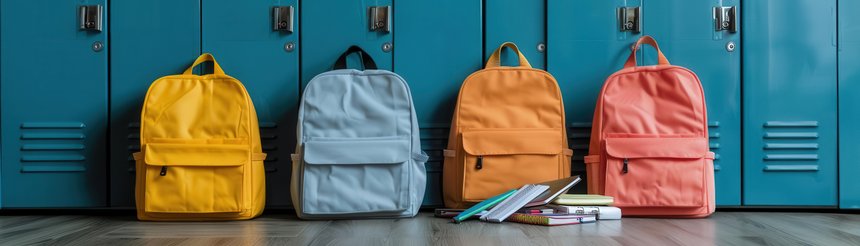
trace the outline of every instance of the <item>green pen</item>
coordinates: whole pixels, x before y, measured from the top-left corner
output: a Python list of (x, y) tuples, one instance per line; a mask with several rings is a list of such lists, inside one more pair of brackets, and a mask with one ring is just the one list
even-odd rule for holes
[(496, 196), (490, 198), (481, 202), (462, 212), (452, 219), (452, 222), (458, 223), (471, 217), (474, 215), (491, 207), (506, 199), (518, 190), (514, 189)]

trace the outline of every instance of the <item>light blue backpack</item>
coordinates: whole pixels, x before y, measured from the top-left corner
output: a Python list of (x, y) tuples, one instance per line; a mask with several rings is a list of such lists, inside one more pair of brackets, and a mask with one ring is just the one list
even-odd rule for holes
[[(298, 117), (297, 150), (293, 157), (293, 165), (291, 185), (292, 201), (299, 217), (305, 219), (335, 219), (412, 217), (416, 215), (424, 197), (426, 176), (424, 164), (429, 157), (420, 150), (419, 130), (409, 87), (402, 77), (389, 71), (376, 69), (376, 65), (368, 54), (356, 46), (351, 46), (335, 63), (334, 70), (317, 75), (308, 84), (304, 91)], [(352, 53), (357, 53), (362, 59), (365, 70), (346, 69), (346, 57)]]

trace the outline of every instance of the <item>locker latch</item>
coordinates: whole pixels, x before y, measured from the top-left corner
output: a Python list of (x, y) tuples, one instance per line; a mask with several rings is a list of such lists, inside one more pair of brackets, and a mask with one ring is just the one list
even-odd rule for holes
[(737, 27), (736, 6), (731, 6), (729, 7), (714, 7), (714, 14), (713, 14), (715, 26), (715, 31), (727, 31), (731, 33), (737, 33)]
[(293, 32), (293, 18), (294, 10), (293, 6), (276, 6), (272, 8), (273, 31), (279, 31), (291, 33)]
[(369, 19), (369, 27), (370, 31), (381, 32), (385, 33), (390, 32), (390, 6), (371, 6), (368, 13)]
[(102, 32), (102, 19), (103, 11), (101, 5), (83, 5), (79, 7), (79, 29), (82, 30)]
[(641, 29), (640, 22), (641, 22), (640, 7), (620, 7), (617, 12), (620, 30), (622, 32), (627, 32), (640, 33)]

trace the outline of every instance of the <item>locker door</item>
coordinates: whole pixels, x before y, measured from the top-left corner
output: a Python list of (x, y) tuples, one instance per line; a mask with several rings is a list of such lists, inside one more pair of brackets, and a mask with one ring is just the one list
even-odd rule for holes
[(860, 122), (860, 97), (856, 96), (860, 93), (860, 57), (856, 56), (860, 53), (860, 26), (854, 24), (860, 22), (860, 16), (851, 12), (860, 8), (860, 1), (854, 0), (840, 0), (838, 4), (839, 28), (839, 57), (839, 103), (839, 149), (840, 208), (850, 208), (855, 209), (860, 208), (860, 179), (856, 178), (856, 174), (860, 173), (860, 147), (860, 130), (857, 126), (857, 122)]
[[(408, 82), (412, 91), (422, 137), (422, 148), (430, 155), (430, 159), (426, 164), (428, 175), (424, 206), (442, 207), (441, 184), (442, 150), (447, 147), (447, 141), (453, 110), (461, 84), (468, 75), (481, 68), (483, 62), (482, 53), (482, 30), (481, 3), (477, 1), (440, 0), (438, 1), (406, 1), (397, 3), (395, 15), (398, 30), (394, 41), (398, 46), (394, 56), (394, 70)], [(442, 15), (447, 18), (435, 18)], [(426, 21), (432, 18), (436, 21)]]
[(837, 73), (835, 0), (762, 0), (743, 2), (744, 45), (743, 49), (744, 155), (744, 205), (796, 205), (831, 206), (836, 205), (836, 181)]
[[(547, 35), (549, 48), (547, 55), (547, 69), (558, 81), (565, 103), (566, 119), (568, 126), (569, 144), (574, 153), (571, 169), (574, 175), (585, 176), (585, 167), (582, 159), (588, 152), (593, 114), (597, 97), (605, 80), (609, 75), (622, 68), (630, 51), (629, 47), (641, 35), (630, 32), (624, 32), (620, 30), (616, 13), (618, 7), (640, 7), (641, 1), (614, 0), (610, 1), (602, 0), (572, 1), (566, 0), (547, 0)], [(573, 189), (577, 193), (585, 193), (587, 181), (583, 181)]]
[[(106, 205), (105, 137), (107, 121), (107, 9), (105, 0), (31, 2), (22, 0), (4, 0), (0, 4), (0, 34), (3, 38), (0, 47), (0, 105), (3, 116), (0, 125), (2, 129), (2, 202), (4, 207), (98, 207)], [(101, 23), (101, 31), (79, 30), (78, 15), (80, 5), (102, 5), (102, 22), (92, 21), (94, 25)]]
[[(714, 168), (716, 183), (716, 197), (718, 205), (741, 205), (741, 164), (740, 145), (741, 141), (740, 120), (740, 52), (738, 48), (740, 41), (740, 30), (734, 33), (724, 30), (715, 30), (714, 7), (721, 6), (740, 8), (738, 0), (687, 1), (683, 0), (645, 0), (644, 23), (644, 32), (654, 37), (659, 42), (661, 49), (672, 64), (687, 67), (697, 74), (702, 83), (706, 97), (711, 151), (715, 152)], [(644, 64), (656, 64), (656, 52), (649, 48), (644, 51)]]
[(134, 207), (134, 161), (130, 154), (139, 150), (140, 113), (144, 97), (151, 83), (162, 76), (182, 73), (194, 60), (200, 52), (200, 0), (159, 0), (157, 1), (116, 1), (111, 5), (112, 21), (111, 38), (114, 44), (111, 49), (110, 124), (110, 205), (114, 207)]
[[(544, 1), (491, 0), (493, 1), (484, 1), (485, 7), (485, 46), (484, 60), (488, 59), (495, 49), (504, 42), (510, 41), (516, 43), (528, 60), (532, 67), (545, 70), (546, 30), (546, 10)], [(516, 55), (512, 55), (508, 52), (503, 52), (502, 57), (502, 65), (513, 65), (517, 63)]]
[[(300, 47), (302, 53), (301, 62), (301, 68), (302, 86), (315, 76), (323, 72), (329, 71), (337, 58), (351, 45), (358, 45), (370, 54), (380, 69), (392, 70), (392, 52), (398, 48), (393, 43), (393, 35), (396, 25), (391, 21), (389, 32), (370, 30), (369, 17), (370, 7), (379, 6), (390, 6), (389, 10), (393, 13), (393, 0), (316, 0), (302, 2), (301, 11), (302, 43), (307, 44)], [(351, 56), (349, 62), (349, 68), (355, 68), (358, 61), (357, 56)], [(423, 11), (431, 11), (430, 8)]]
[(268, 207), (290, 206), (291, 202), (289, 190), (291, 165), (290, 155), (295, 149), (296, 118), (298, 109), (299, 87), (298, 66), (299, 30), (295, 24), (292, 32), (273, 29), (273, 7), (293, 7), (293, 24), (297, 21), (298, 0), (279, 0), (239, 2), (227, 0), (203, 0), (202, 23), (202, 44), (203, 52), (208, 52), (214, 55), (226, 73), (240, 80), (245, 86), (252, 98), (258, 117), (263, 148), (268, 155), (265, 162), (267, 191), (266, 198)]

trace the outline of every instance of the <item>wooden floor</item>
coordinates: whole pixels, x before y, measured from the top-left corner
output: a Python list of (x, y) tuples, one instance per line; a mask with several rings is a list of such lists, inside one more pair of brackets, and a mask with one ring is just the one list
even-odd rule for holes
[(392, 220), (300, 221), (291, 215), (268, 215), (249, 221), (227, 222), (138, 222), (131, 216), (87, 216), (83, 215), (65, 216), (0, 216), (0, 245), (126, 245), (387, 245), (593, 245), (847, 245), (860, 245), (860, 214), (749, 212), (719, 212), (707, 219), (646, 219), (628, 218), (618, 221), (602, 221), (591, 224), (548, 227), (510, 223), (494, 224), (471, 221), (453, 225), (444, 219), (434, 218), (431, 213), (422, 212), (417, 218)]

